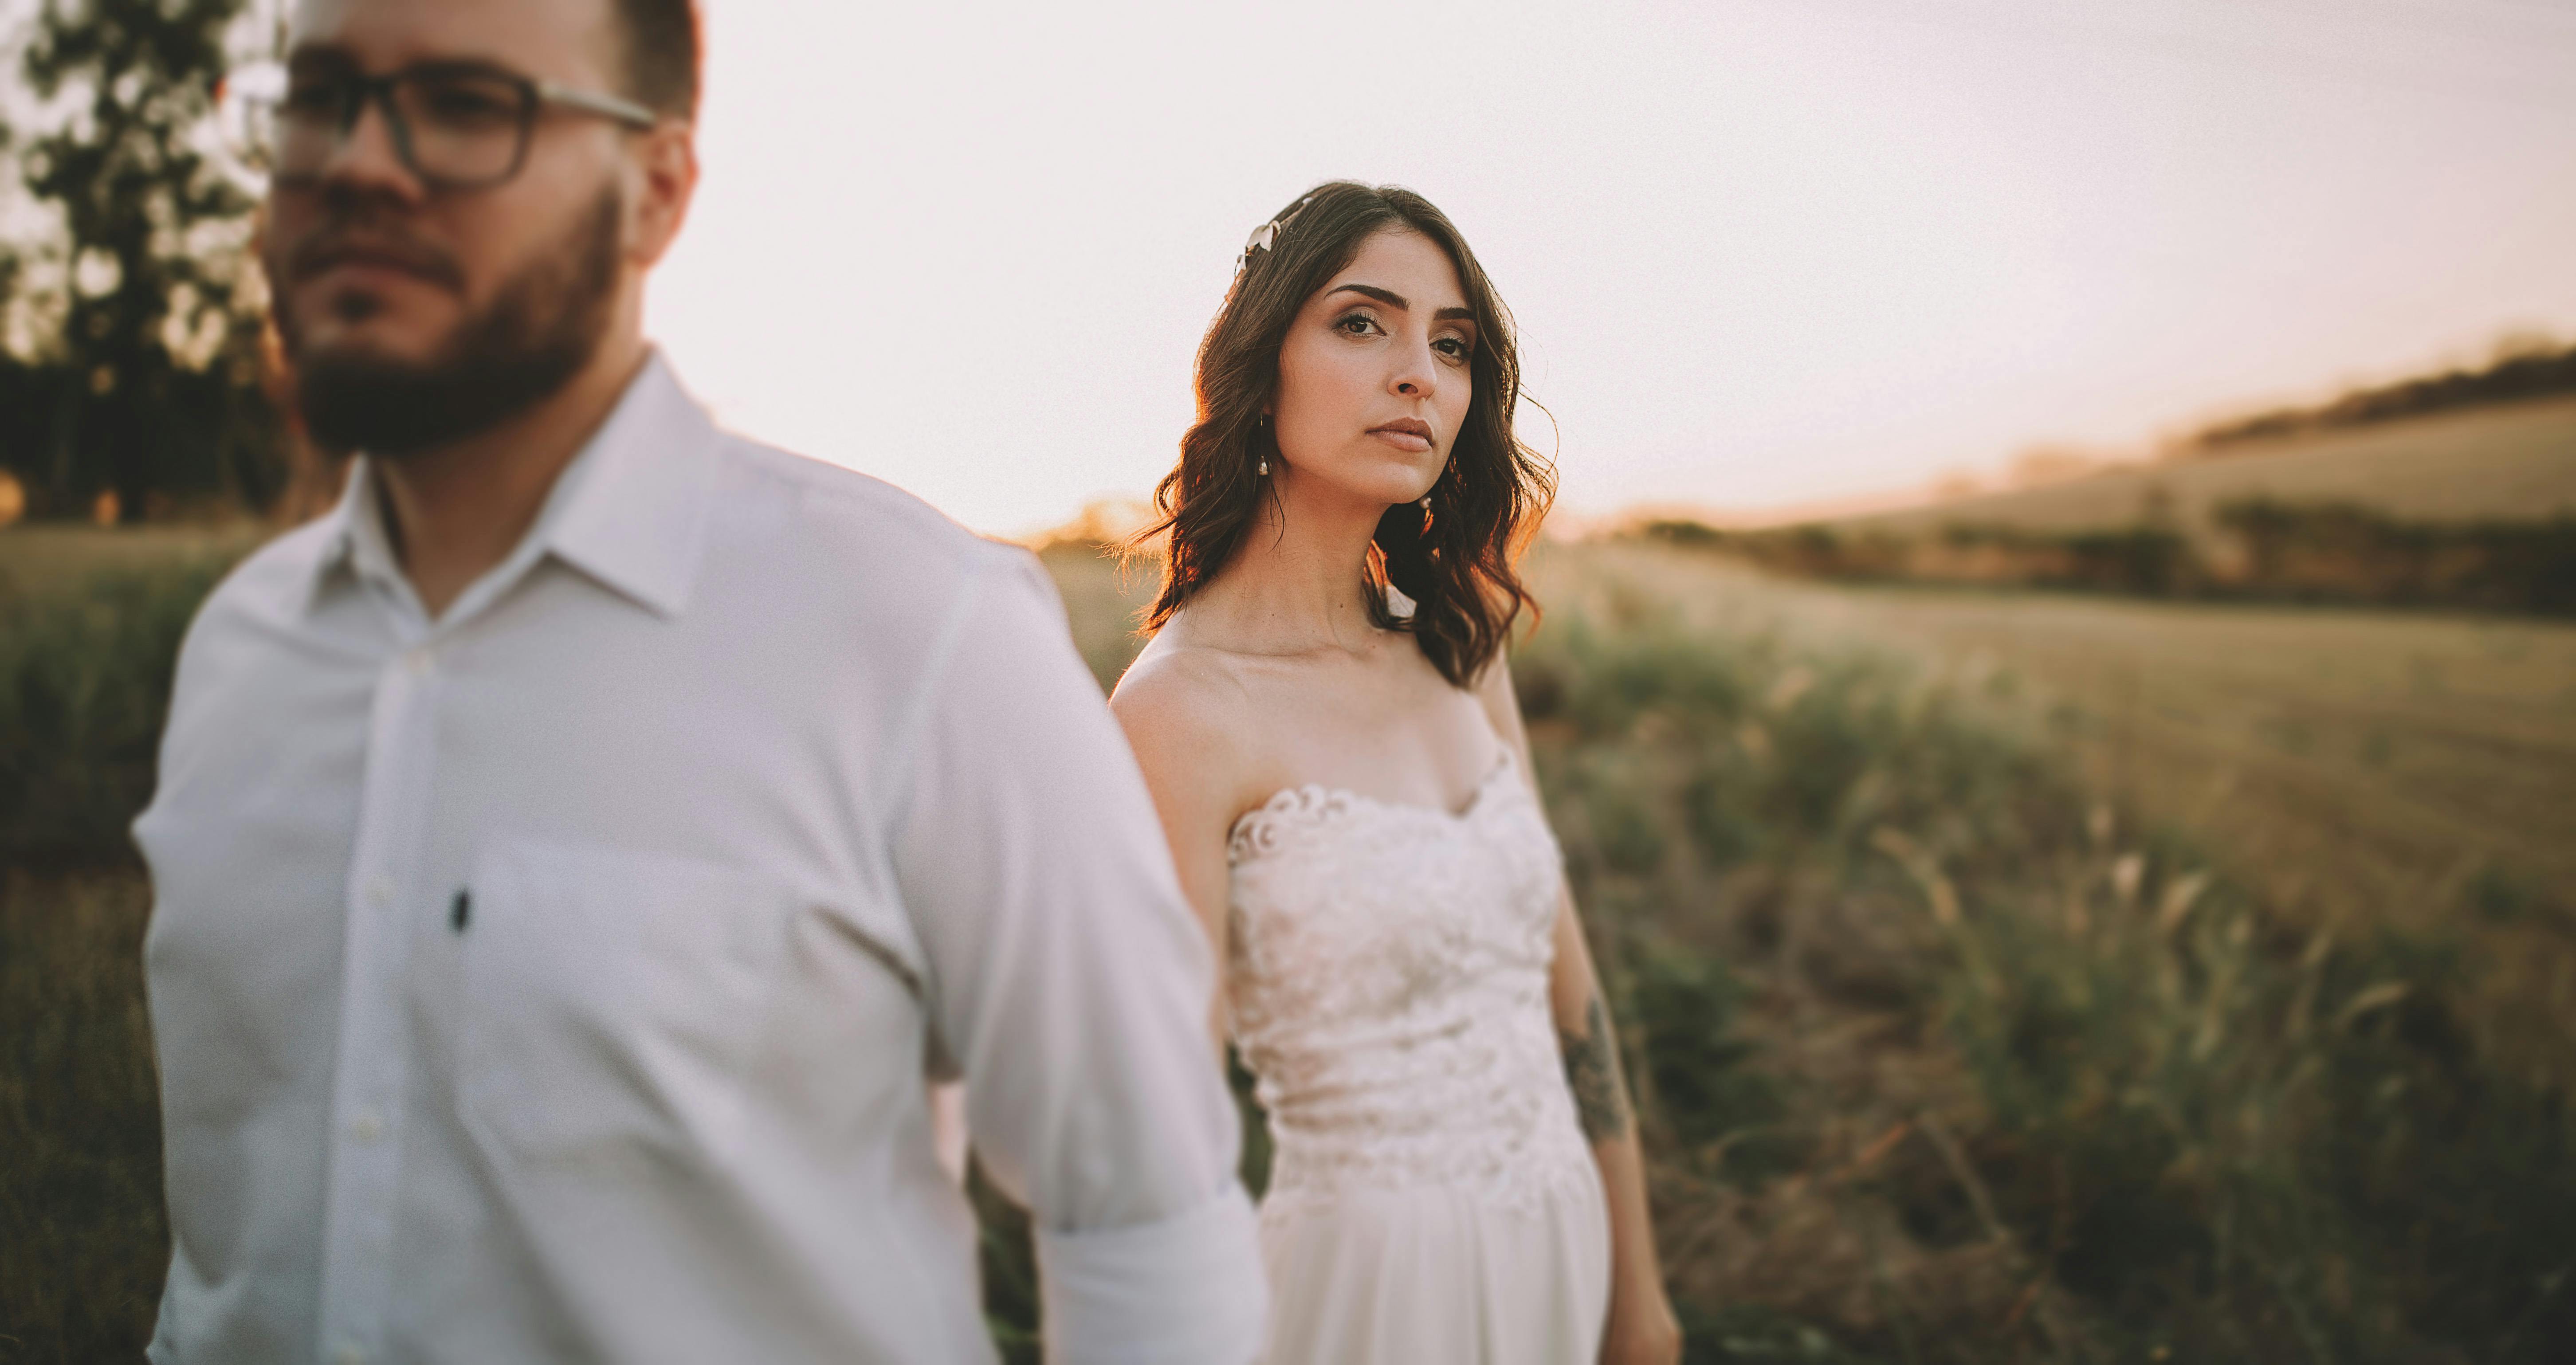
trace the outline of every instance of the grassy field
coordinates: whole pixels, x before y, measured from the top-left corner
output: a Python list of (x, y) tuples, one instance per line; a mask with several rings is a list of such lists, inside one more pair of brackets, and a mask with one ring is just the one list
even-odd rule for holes
[(1598, 546), (1584, 555), (1686, 601), (1713, 630), (1788, 630), (1829, 649), (1835, 641), (1902, 650), (1932, 669), (2020, 690), (2023, 711), (2046, 721), (2051, 743), (2096, 793), (2210, 838), (2275, 905), (2311, 923), (2393, 916), (2416, 929), (2450, 925), (2466, 908), (2488, 932), (2549, 942), (2576, 935), (2576, 625), (2510, 618), (2166, 603), (2070, 594), (1897, 587), (1827, 587), (1755, 579), (1723, 560), (1655, 548)]
[(1994, 524), (2047, 532), (2071, 532), (2125, 526), (2166, 516), (2185, 533), (2208, 536), (2213, 508), (2230, 501), (2260, 495), (2292, 503), (2352, 502), (2411, 519), (2443, 522), (2535, 518), (2576, 508), (2576, 400), (2554, 399), (2448, 413), (2244, 446), (2217, 457), (2109, 471), (2060, 483), (1857, 517), (1834, 523), (1841, 531), (1927, 534), (1953, 523)]
[(42, 524), (0, 528), (0, 604), (57, 596), (100, 574), (156, 570), (175, 561), (202, 560), (228, 563), (264, 540), (269, 529), (258, 523), (247, 522), (228, 526), (123, 528), (108, 530), (89, 527)]
[[(1532, 569), (1549, 617), (1514, 660), (1554, 821), (1624, 1028), (1670, 1275), (1698, 1365), (1720, 1362), (2557, 1362), (2576, 1335), (2576, 920), (2569, 916), (2569, 790), (2576, 780), (2576, 628), (2446, 618), (2131, 604), (2106, 599), (1787, 586), (1686, 551), (1602, 543), (1544, 549)], [(156, 568), (148, 538), (48, 541), (1, 533), (0, 703), (1, 810), (64, 812), (6, 845), (0, 919), (0, 1362), (131, 1358), (165, 1258), (136, 952), (145, 897), (113, 829), (149, 777), (133, 764), (201, 568)], [(1048, 553), (1085, 655), (1106, 683), (1133, 653), (1125, 615), (1146, 586), (1078, 547)], [(1015, 1220), (992, 1209), (988, 1257), (996, 1333), (1027, 1359), (1028, 1262)]]

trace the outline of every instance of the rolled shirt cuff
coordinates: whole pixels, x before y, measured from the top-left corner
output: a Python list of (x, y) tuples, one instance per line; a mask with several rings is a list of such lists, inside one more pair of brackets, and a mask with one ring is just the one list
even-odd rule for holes
[(1035, 1232), (1042, 1290), (1043, 1324), (1049, 1365), (1250, 1365), (1261, 1349), (1268, 1300), (1252, 1204), (1240, 1185), (1230, 1180), (1219, 1193), (1186, 1212), (1152, 1223), (1074, 1232)]

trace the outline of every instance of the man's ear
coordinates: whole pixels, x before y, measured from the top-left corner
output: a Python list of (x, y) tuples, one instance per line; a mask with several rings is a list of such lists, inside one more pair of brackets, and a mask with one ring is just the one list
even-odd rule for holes
[(698, 175), (693, 126), (675, 121), (666, 121), (638, 136), (632, 161), (635, 192), (631, 197), (630, 250), (641, 266), (655, 265), (677, 238), (693, 198)]

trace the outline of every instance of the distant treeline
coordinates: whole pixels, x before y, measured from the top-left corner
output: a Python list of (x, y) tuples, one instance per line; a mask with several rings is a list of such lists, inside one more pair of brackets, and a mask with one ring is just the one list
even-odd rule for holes
[(86, 519), (99, 514), (101, 494), (113, 494), (113, 519), (130, 521), (194, 509), (270, 510), (289, 483), (291, 444), (251, 360), (192, 369), (166, 362), (84, 370), (66, 361), (28, 361), (0, 352), (0, 470), (19, 480), (30, 517)]
[(2508, 353), (2479, 369), (2461, 369), (2355, 391), (2322, 406), (2268, 412), (2215, 425), (2198, 432), (2186, 445), (2188, 454), (2233, 454), (2233, 447), (2325, 430), (2350, 427), (2445, 411), (2554, 395), (2576, 394), (2576, 344), (2563, 348), (2536, 348)]
[(2200, 538), (2155, 522), (2067, 533), (1957, 522), (1925, 536), (1814, 525), (1750, 532), (1725, 532), (1691, 521), (1657, 521), (1643, 528), (1648, 536), (1673, 543), (1726, 550), (1783, 573), (1844, 581), (1904, 581), (2060, 588), (2159, 597), (2329, 602), (2576, 615), (2576, 516), (2563, 512), (2544, 520), (2441, 522), (2401, 519), (2355, 503), (2300, 503), (2257, 497), (2223, 503), (2214, 511), (2215, 533)]

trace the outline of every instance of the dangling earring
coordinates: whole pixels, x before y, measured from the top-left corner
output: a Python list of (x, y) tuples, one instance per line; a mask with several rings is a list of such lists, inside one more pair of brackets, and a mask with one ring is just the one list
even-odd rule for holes
[[(1266, 452), (1258, 458), (1257, 474), (1261, 476), (1268, 476), (1269, 468)], [(1266, 425), (1268, 414), (1264, 412), (1256, 415), (1256, 427), (1257, 431)]]
[(1421, 508), (1427, 512), (1431, 510), (1431, 499), (1428, 494), (1421, 499), (1420, 504)]
[(1265, 454), (1260, 459), (1257, 466), (1257, 473), (1262, 476), (1267, 476), (1269, 469), (1268, 462)]

